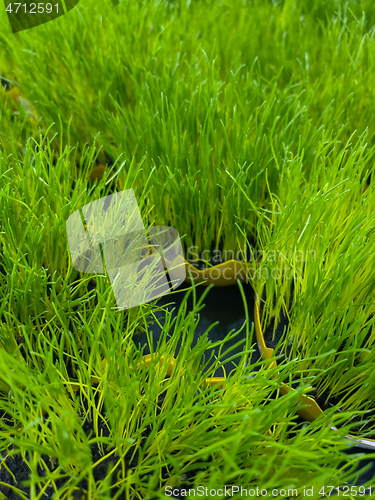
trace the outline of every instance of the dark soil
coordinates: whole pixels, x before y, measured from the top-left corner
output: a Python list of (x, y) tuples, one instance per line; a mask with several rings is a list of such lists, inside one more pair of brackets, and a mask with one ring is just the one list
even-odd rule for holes
[[(268, 325), (263, 334), (264, 340), (267, 347), (275, 350), (277, 346), (281, 339), (285, 338), (289, 323), (287, 316), (282, 312), (275, 328), (275, 322), (273, 321)], [(276, 357), (281, 356), (278, 360), (278, 364), (285, 360), (285, 352), (279, 348), (276, 352)], [(289, 357), (291, 350), (291, 344), (289, 341), (286, 348), (287, 357)]]
[[(8, 456), (5, 462), (10, 471), (14, 474), (15, 479), (5, 468), (0, 466), (0, 481), (17, 488), (22, 491), (27, 495), (29, 494), (29, 488), (21, 483), (30, 479), (31, 475), (31, 471), (28, 465), (23, 459), (19, 449), (13, 446), (8, 449), (8, 452), (17, 452), (12, 456)], [(108, 467), (114, 464), (114, 460), (112, 457), (105, 460), (93, 469), (93, 475), (96, 481), (103, 480), (107, 474)], [(0, 492), (4, 494), (8, 500), (19, 500), (21, 497), (10, 488), (0, 483)], [(59, 465), (56, 459), (43, 454), (41, 458), (46, 464), (50, 472), (55, 471)], [(88, 486), (88, 482), (85, 478), (80, 484), (76, 492), (72, 498), (80, 500)], [(97, 444), (90, 445), (93, 463), (97, 462), (102, 456)], [(88, 437), (94, 433), (93, 423), (85, 422), (82, 427)], [(104, 423), (99, 420), (98, 423), (99, 430), (103, 436), (108, 437), (109, 433), (107, 428)], [(62, 488), (70, 478), (68, 475), (55, 481), (57, 489)], [(45, 498), (52, 498), (55, 489), (50, 484), (45, 491)], [(37, 469), (38, 476), (42, 479), (46, 475), (46, 471), (39, 462)], [(44, 485), (43, 479), (40, 484), (42, 486), (35, 489), (38, 495)], [(28, 460), (31, 460), (31, 456), (26, 454)]]
[[(375, 417), (375, 409), (369, 411), (365, 414), (359, 414), (351, 419), (351, 424), (356, 423), (356, 425), (351, 429), (350, 433), (359, 437), (371, 429), (373, 430)], [(326, 391), (320, 394), (317, 390), (312, 396), (323, 411), (331, 408), (337, 406), (338, 408), (342, 407), (343, 401), (345, 400), (345, 396), (338, 396), (330, 395), (329, 391)], [(371, 434), (373, 435), (366, 436), (366, 438), (375, 440), (375, 434)]]
[(2, 76), (0, 76), (0, 80), (1, 86), (5, 87), (6, 90), (10, 90), (11, 86), (10, 86), (9, 82), (5, 81)]

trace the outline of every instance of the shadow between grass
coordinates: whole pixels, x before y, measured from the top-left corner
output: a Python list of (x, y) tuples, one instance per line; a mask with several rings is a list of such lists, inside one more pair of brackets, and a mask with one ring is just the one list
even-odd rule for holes
[[(246, 332), (244, 328), (238, 335), (228, 340), (224, 340), (231, 331), (239, 331), (246, 320), (244, 305), (240, 290), (238, 285), (224, 287), (214, 287), (209, 290), (204, 300), (204, 307), (199, 314), (199, 321), (195, 330), (191, 348), (194, 348), (201, 336), (214, 324), (207, 335), (209, 340), (213, 343), (220, 341), (224, 344), (221, 349), (223, 353), (243, 339), (243, 342), (221, 357), (225, 373), (221, 367), (216, 370), (214, 376), (219, 377), (227, 376), (239, 363), (246, 339)], [(184, 283), (177, 288), (176, 292), (162, 297), (158, 300), (157, 305), (170, 312), (173, 320), (177, 314), (188, 288), (188, 284)], [(152, 322), (148, 328), (150, 337), (152, 341), (152, 351), (157, 352), (166, 318), (166, 314), (164, 310), (155, 312), (156, 321)], [(242, 285), (246, 299), (250, 322), (253, 322), (254, 298), (254, 291), (250, 284), (246, 283)], [(144, 354), (150, 354), (151, 350), (148, 337), (146, 332), (142, 332), (135, 335), (133, 339), (138, 348), (144, 348)], [(215, 363), (215, 357), (219, 357), (219, 345), (204, 352), (203, 363), (207, 362), (213, 351), (214, 355), (205, 368), (204, 373)], [(249, 361), (252, 365), (261, 358), (256, 346), (254, 350), (249, 356)], [(206, 290), (205, 286), (197, 286), (196, 291), (197, 302)], [(193, 298), (191, 294), (187, 301), (187, 312), (193, 311)], [(181, 348), (181, 341), (179, 339), (174, 357), (176, 358)], [(233, 355), (238, 355), (235, 360), (224, 362)], [(168, 334), (167, 341), (172, 336)], [(259, 365), (253, 368), (259, 370)]]

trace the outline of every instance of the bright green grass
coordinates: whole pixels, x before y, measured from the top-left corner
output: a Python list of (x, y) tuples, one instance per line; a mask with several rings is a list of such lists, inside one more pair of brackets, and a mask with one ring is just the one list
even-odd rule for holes
[[(341, 148), (333, 148), (334, 142), (329, 143), (316, 152), (316, 159), (311, 166), (311, 177), (308, 183), (302, 183), (304, 157), (288, 166), (282, 179), (278, 198), (274, 197), (274, 211), (272, 215), (272, 231), (264, 231), (261, 268), (256, 276), (257, 286), (260, 295), (264, 290), (267, 297), (263, 325), (268, 324), (272, 316), (278, 318), (281, 309), (289, 315), (290, 321), (287, 338), (295, 343), (290, 356), (307, 358), (300, 367), (311, 377), (311, 382), (321, 393), (325, 390), (335, 396), (344, 397), (343, 408), (367, 410), (374, 408), (374, 350), (375, 335), (373, 331), (375, 306), (374, 297), (375, 278), (374, 273), (375, 244), (374, 187), (372, 182), (364, 192), (366, 178), (373, 173), (374, 148), (368, 145), (368, 133), (358, 139), (354, 138)], [(371, 434), (374, 434), (375, 421), (371, 420)], [(295, 290), (293, 300), (291, 287), (293, 282)], [(344, 349), (337, 353), (340, 346)]]
[[(351, 477), (338, 470), (349, 425), (334, 434), (325, 423), (348, 422), (357, 410), (371, 407), (374, 347), (359, 351), (373, 314), (374, 185), (362, 196), (362, 181), (373, 168), (374, 8), (371, 3), (315, 2), (118, 2), (82, 0), (77, 8), (62, 19), (14, 36), (9, 33), (1, 10), (0, 65), (5, 75), (17, 82), (37, 110), (41, 122), (34, 127), (23, 112), (12, 120), (10, 110), (0, 107), (0, 294), (1, 390), (0, 406), (12, 416), (17, 425), (0, 430), (2, 450), (14, 443), (31, 453), (32, 489), (37, 481), (35, 470), (43, 452), (55, 457), (69, 481), (56, 498), (69, 498), (81, 478), (88, 478), (91, 498), (109, 498), (109, 483), (94, 482), (89, 447), (80, 425), (86, 420), (97, 421), (102, 405), (108, 411), (111, 440), (95, 435), (116, 458), (116, 472), (126, 498), (149, 498), (152, 493), (161, 498), (164, 485), (177, 485), (181, 474), (206, 462), (207, 470), (198, 474), (194, 485), (244, 484), (271, 488), (342, 484)], [(80, 206), (108, 193), (112, 176), (119, 176), (125, 189), (134, 188), (145, 223), (169, 224), (179, 230), (186, 253), (195, 244), (201, 251), (224, 240), (224, 250), (238, 251), (249, 238), (265, 253), (292, 250), (292, 257), (262, 263), (263, 268), (300, 267), (298, 252), (316, 251), (316, 259), (301, 263), (304, 275), (295, 280), (296, 298), (291, 314), (290, 336), (303, 347), (305, 359), (287, 362), (274, 381), (265, 366), (254, 378), (249, 378), (251, 366), (245, 367), (245, 351), (240, 369), (232, 373), (224, 388), (201, 389), (203, 351), (209, 347), (206, 337), (190, 351), (199, 305), (190, 314), (182, 308), (175, 324), (167, 324), (164, 331), (173, 333), (170, 343), (160, 345), (158, 351), (167, 355), (182, 335), (186, 345), (169, 380), (153, 366), (146, 372), (135, 369), (141, 355), (132, 344), (132, 336), (154, 319), (155, 303), (118, 312), (107, 276), (82, 275), (73, 269), (68, 254), (65, 225), (67, 217)], [(345, 404), (346, 414), (329, 413), (321, 423), (308, 425), (291, 438), (286, 435), (286, 424), (295, 417), (295, 405), (307, 382), (336, 393), (353, 388), (357, 393)], [(259, 276), (253, 282), (257, 294), (267, 293), (263, 325), (289, 305), (291, 280)], [(93, 188), (86, 181), (97, 157), (103, 163), (105, 151), (115, 163), (109, 176)], [(271, 401), (270, 394), (287, 377), (302, 382), (296, 393)], [(133, 445), (139, 452), (135, 469), (124, 471), (124, 457)], [(155, 415), (159, 394), (168, 391), (159, 416)], [(65, 363), (68, 356), (73, 361), (74, 380), (69, 379)], [(347, 338), (347, 350), (335, 358), (335, 350)], [(72, 394), (71, 383), (80, 383), (81, 397)], [(19, 336), (25, 344), (25, 361), (20, 355)], [(143, 444), (140, 433), (147, 427), (151, 433)], [(186, 378), (179, 377), (182, 366), (187, 368)], [(251, 334), (244, 349), (249, 350), (253, 342)], [(49, 412), (44, 422), (41, 417), (42, 408)], [(99, 379), (99, 386), (91, 384), (91, 376)], [(96, 290), (87, 289), (90, 279)], [(44, 152), (33, 139), (45, 145)]]
[[(202, 374), (202, 354), (210, 346), (205, 335), (194, 349), (190, 350), (197, 317), (205, 297), (189, 314), (182, 305), (176, 320), (167, 319), (163, 338), (156, 352), (167, 355), (172, 352), (178, 339), (182, 336), (184, 348), (178, 357), (176, 369), (169, 380), (152, 365), (147, 372), (136, 369), (142, 353), (136, 350), (131, 338), (153, 318), (152, 304), (121, 312), (117, 311), (110, 285), (105, 276), (80, 275), (72, 269), (67, 250), (65, 222), (72, 210), (106, 193), (105, 180), (95, 189), (89, 189), (83, 175), (87, 170), (94, 149), (87, 151), (87, 165), (82, 165), (79, 176), (73, 167), (75, 150), (64, 151), (56, 166), (52, 166), (51, 153), (28, 143), (24, 162), (1, 158), (1, 178), (7, 181), (2, 184), (1, 201), (2, 224), (1, 325), (1, 390), (0, 407), (12, 417), (15, 426), (2, 425), (2, 451), (12, 443), (33, 454), (26, 458), (33, 471), (43, 454), (56, 458), (61, 468), (45, 480), (66, 477), (70, 480), (58, 493), (66, 499), (83, 477), (89, 480), (91, 498), (109, 498), (110, 483), (94, 482), (88, 445), (97, 441), (110, 448), (102, 454), (115, 456), (115, 473), (128, 498), (148, 498), (151, 491), (157, 494), (167, 485), (177, 486), (179, 477), (192, 468), (202, 468), (201, 462), (212, 458), (207, 470), (196, 478), (194, 485), (237, 484), (270, 487), (298, 487), (325, 483), (327, 477), (336, 477), (345, 444), (342, 439), (346, 429), (334, 434), (327, 426), (309, 425), (293, 438), (286, 436), (286, 424), (293, 421), (296, 409), (291, 409), (301, 395), (303, 388), (286, 398), (270, 400), (270, 394), (296, 365), (288, 364), (272, 382), (272, 372), (262, 370), (253, 378), (249, 377), (252, 366), (245, 367), (246, 353), (253, 343), (249, 323), (243, 325), (249, 335), (239, 369), (233, 372), (223, 388), (204, 389), (202, 383), (220, 364), (220, 358), (206, 375)], [(85, 421), (96, 422), (104, 408), (108, 413), (106, 421), (111, 433), (110, 439), (95, 435), (88, 441), (79, 429)], [(135, 447), (138, 451), (138, 461), (130, 477), (123, 473), (124, 456)], [(156, 417), (158, 397), (164, 391), (168, 391), (160, 416)], [(68, 376), (66, 364), (68, 358), (73, 364), (74, 380)], [(151, 430), (146, 442), (140, 443), (140, 433), (146, 429)], [(96, 291), (86, 289), (90, 278), (95, 279)], [(80, 397), (72, 391), (72, 383), (79, 384)], [(317, 440), (327, 443), (317, 453)], [(30, 483), (33, 488), (38, 480), (35, 471)], [(173, 336), (167, 345), (165, 336), (169, 331)], [(31, 154), (35, 160), (35, 168), (30, 168)], [(91, 377), (99, 379), (99, 385), (93, 385)], [(101, 362), (105, 357), (108, 365), (104, 368)], [(74, 179), (76, 183), (73, 194), (71, 188)], [(184, 366), (186, 377), (180, 378)], [(42, 409), (49, 412), (43, 419)], [(274, 434), (266, 436), (271, 427)], [(331, 415), (331, 422), (339, 419)], [(341, 480), (349, 478), (346, 472)]]
[(19, 81), (27, 97), (36, 105), (45, 127), (55, 122), (54, 131), (67, 130), (69, 122), (72, 142), (82, 145), (96, 137), (109, 156), (116, 160), (120, 153), (128, 165), (135, 158), (144, 161), (138, 181), (142, 186), (154, 168), (158, 179), (152, 186), (149, 202), (155, 208), (151, 215), (159, 223), (169, 222), (186, 236), (186, 249), (196, 243), (201, 251), (223, 238), (225, 247), (234, 251), (243, 248), (244, 240), (234, 224), (240, 221), (250, 236), (259, 238), (255, 225), (259, 219), (258, 208), (266, 203), (267, 181), (272, 192), (278, 191), (281, 164), (304, 153), (306, 176), (318, 145), (328, 140), (344, 124), (348, 124), (341, 139), (346, 140), (354, 130), (373, 129), (373, 31), (374, 7), (369, 3), (351, 6), (337, 1), (326, 14), (320, 3), (275, 2), (228, 2), (171, 3), (163, 2), (93, 2), (81, 0), (79, 6), (61, 20), (12, 36), (5, 34), (1, 39), (3, 66)]

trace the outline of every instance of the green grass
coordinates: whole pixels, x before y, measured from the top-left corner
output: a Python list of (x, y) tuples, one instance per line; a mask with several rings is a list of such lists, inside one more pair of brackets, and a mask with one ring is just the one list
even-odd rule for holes
[[(3, 9), (0, 13), (0, 71), (21, 90), (37, 111), (37, 123), (32, 123), (24, 109), (16, 113), (0, 99), (0, 426), (1, 454), (15, 446), (30, 466), (30, 499), (42, 499), (37, 486), (55, 489), (55, 498), (70, 499), (84, 479), (89, 498), (111, 498), (112, 477), (118, 489), (115, 498), (163, 498), (165, 486), (178, 487), (181, 476), (193, 486), (203, 485), (211, 488), (229, 484), (267, 488), (299, 488), (314, 486), (314, 498), (324, 484), (344, 484), (354, 479), (357, 456), (346, 457), (344, 436), (354, 427), (350, 420), (373, 407), (374, 317), (374, 183), (363, 193), (364, 183), (373, 174), (374, 144), (374, 36), (375, 8), (371, 2), (275, 1), (129, 2), (81, 0), (76, 8), (58, 20), (12, 36)], [(188, 312), (185, 300), (174, 320), (168, 311), (160, 345), (149, 368), (140, 368), (142, 352), (136, 348), (132, 338), (147, 327), (160, 307), (155, 302), (124, 311), (118, 310), (107, 275), (82, 274), (73, 269), (66, 238), (66, 218), (80, 207), (111, 192), (112, 179), (120, 179), (124, 190), (133, 187), (145, 225), (170, 225), (179, 231), (186, 257), (214, 246), (237, 253), (249, 241), (261, 267), (251, 284), (263, 301), (262, 325), (266, 327), (283, 312), (290, 316), (286, 338), (294, 344), (289, 358), (279, 366), (279, 373), (263, 364), (255, 376), (246, 361), (249, 350), (256, 348), (249, 319), (242, 327), (248, 334), (239, 369), (233, 371), (223, 386), (205, 387), (205, 379), (221, 366), (225, 352), (205, 376), (202, 356), (212, 345), (205, 334), (194, 349), (190, 349), (204, 297)], [(328, 409), (321, 422), (296, 423), (296, 404), (308, 385), (342, 399), (341, 408)], [(157, 363), (158, 355), (170, 355), (181, 337), (184, 345), (172, 374)], [(88, 181), (91, 168), (110, 159), (110, 173), (96, 185)], [(273, 399), (279, 383), (287, 379), (300, 385), (295, 392)], [(92, 447), (98, 444), (101, 458), (93, 458)], [(93, 429), (90, 437), (83, 430), (85, 425)], [(373, 434), (374, 420), (365, 429)], [(340, 427), (334, 433), (327, 423)]]
[[(231, 250), (243, 249), (244, 242), (234, 223), (240, 223), (253, 238), (258, 238), (256, 226), (260, 216), (258, 209), (266, 203), (267, 181), (273, 193), (278, 190), (282, 163), (300, 155), (303, 148), (306, 164), (312, 163), (317, 144), (326, 142), (332, 133), (346, 123), (345, 136), (371, 125), (373, 94), (372, 21), (374, 14), (373, 7), (366, 4), (366, 16), (362, 18), (353, 6), (336, 3), (337, 14), (327, 19), (320, 13), (318, 20), (305, 12), (308, 4), (295, 8), (294, 2), (245, 4), (238, 2), (223, 4), (216, 2), (184, 5), (163, 3), (103, 2), (100, 7), (81, 1), (79, 6), (62, 19), (3, 39), (4, 66), (16, 78), (47, 124), (55, 123), (53, 131), (68, 130), (73, 144), (92, 143), (94, 136), (114, 161), (120, 154), (127, 163), (144, 160), (139, 184), (143, 184), (155, 168), (158, 181), (153, 184), (149, 201), (155, 208), (154, 218), (160, 223), (172, 222), (186, 238), (186, 248), (196, 243), (200, 251), (223, 238), (225, 247)], [(240, 187), (247, 186), (246, 197)]]
[[(289, 357), (307, 358), (300, 367), (310, 377), (319, 394), (325, 391), (336, 397), (343, 398), (343, 409), (369, 410), (373, 408), (373, 372), (374, 338), (373, 329), (374, 301), (373, 297), (374, 281), (373, 277), (375, 242), (373, 204), (373, 183), (364, 192), (365, 180), (372, 174), (374, 149), (368, 146), (368, 133), (342, 147), (335, 147), (335, 142), (329, 143), (323, 150), (316, 153), (317, 158), (312, 167), (312, 176), (308, 183), (301, 183), (303, 158), (289, 167), (288, 175), (282, 185), (272, 218), (272, 231), (265, 231), (262, 267), (257, 276), (259, 293), (265, 292), (267, 297), (263, 325), (267, 325), (274, 315), (277, 323), (280, 310), (286, 312), (290, 318), (288, 333), (283, 342), (284, 349), (288, 340), (294, 344)], [(375, 424), (372, 420), (367, 430), (373, 436)], [(291, 287), (292, 282), (294, 286), (294, 299)], [(313, 358), (324, 353), (323, 357)]]

